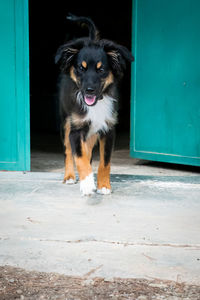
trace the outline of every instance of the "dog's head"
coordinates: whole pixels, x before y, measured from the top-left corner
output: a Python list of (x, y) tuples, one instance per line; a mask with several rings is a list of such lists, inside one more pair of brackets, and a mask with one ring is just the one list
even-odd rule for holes
[(60, 64), (62, 72), (69, 74), (72, 80), (78, 88), (76, 89), (80, 92), (85, 103), (89, 106), (95, 105), (97, 101), (103, 98), (103, 96), (112, 85), (121, 79), (127, 62), (133, 61), (133, 58), (128, 49), (111, 41), (107, 40), (92, 41), (91, 39), (86, 38), (82, 38), (77, 40), (71, 41), (65, 44), (58, 49), (56, 56), (55, 61)]

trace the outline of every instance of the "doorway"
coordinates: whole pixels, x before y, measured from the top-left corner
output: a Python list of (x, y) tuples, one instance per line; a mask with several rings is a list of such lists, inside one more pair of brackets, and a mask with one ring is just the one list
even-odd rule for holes
[[(57, 48), (67, 40), (77, 36), (74, 35), (74, 25), (69, 23), (66, 19), (67, 14), (70, 12), (76, 15), (81, 15), (90, 17), (94, 22), (99, 30), (102, 38), (110, 39), (131, 49), (132, 0), (127, 1), (123, 7), (114, 1), (108, 2), (104, 0), (98, 3), (88, 1), (59, 1), (59, 4), (52, 2), (48, 2), (48, 6), (45, 2), (37, 3), (37, 1), (29, 0), (29, 19), (30, 41), (30, 105), (31, 129), (32, 171), (42, 170), (42, 164), (45, 170), (55, 169), (63, 166), (63, 155), (60, 161), (60, 155), (62, 155), (62, 147), (59, 129), (59, 117), (57, 91), (57, 87), (59, 72), (59, 68), (54, 63), (54, 58)], [(118, 144), (129, 147), (130, 109), (130, 66), (128, 68), (121, 86), (121, 98), (119, 114), (119, 122), (117, 126), (117, 132), (120, 138), (117, 138)], [(80, 36), (84, 33), (80, 30)], [(54, 157), (51, 163), (50, 157)], [(50, 155), (48, 160), (48, 152)]]

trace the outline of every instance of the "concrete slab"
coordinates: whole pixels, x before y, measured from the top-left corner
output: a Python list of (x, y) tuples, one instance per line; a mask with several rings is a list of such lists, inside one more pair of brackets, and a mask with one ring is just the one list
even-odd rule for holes
[(92, 277), (100, 276), (105, 277), (154, 278), (167, 279), (196, 284), (200, 284), (200, 176), (148, 176), (112, 174), (111, 178), (113, 190), (112, 194), (107, 196), (97, 195), (90, 197), (81, 197), (79, 191), (79, 183), (72, 185), (62, 185), (63, 173), (38, 173), (0, 172), (0, 265), (10, 265), (32, 270), (57, 272), (69, 275)]

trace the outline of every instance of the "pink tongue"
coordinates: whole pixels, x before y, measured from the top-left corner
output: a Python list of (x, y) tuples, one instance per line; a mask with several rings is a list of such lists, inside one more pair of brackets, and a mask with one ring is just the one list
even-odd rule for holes
[(95, 103), (96, 97), (97, 96), (84, 96), (84, 99), (87, 105), (93, 105)]

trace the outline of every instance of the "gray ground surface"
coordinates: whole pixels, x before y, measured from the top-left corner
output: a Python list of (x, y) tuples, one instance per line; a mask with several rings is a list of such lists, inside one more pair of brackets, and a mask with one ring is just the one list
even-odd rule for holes
[[(63, 174), (63, 157), (62, 152), (51, 148), (55, 141), (48, 139), (48, 143), (32, 151), (32, 173), (12, 172), (0, 172), (0, 266), (0, 299), (70, 299), (136, 299), (140, 300), (153, 299), (200, 299), (199, 293), (200, 279), (200, 237), (199, 233), (200, 225), (200, 177), (199, 168), (144, 161), (129, 158), (129, 151), (122, 140), (113, 155), (111, 180), (113, 192), (110, 196), (94, 195), (90, 197), (80, 197), (79, 183), (70, 186), (62, 184)], [(94, 171), (97, 172), (98, 156), (96, 152), (93, 163)]]
[(113, 193), (107, 196), (95, 195), (88, 197), (80, 197), (79, 184), (71, 185), (62, 184), (62, 173), (35, 173), (1, 172), (0, 177), (0, 218), (1, 222), (0, 237), (0, 264), (25, 268), (29, 270), (34, 270), (60, 273), (73, 276), (82, 276), (94, 269), (91, 275), (101, 277), (142, 278), (157, 278), (165, 280), (172, 280), (196, 284), (200, 284), (200, 237), (199, 233), (200, 223), (199, 213), (200, 209), (200, 176), (141, 176), (112, 174), (111, 178)]

